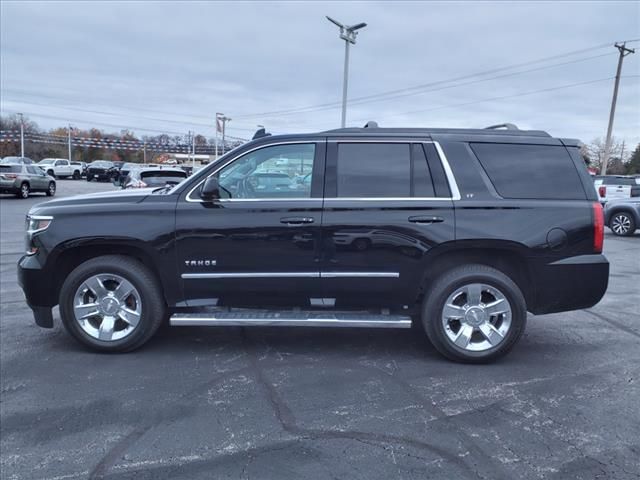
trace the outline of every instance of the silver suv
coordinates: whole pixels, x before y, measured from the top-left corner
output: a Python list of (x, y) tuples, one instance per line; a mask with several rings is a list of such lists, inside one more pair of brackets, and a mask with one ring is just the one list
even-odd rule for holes
[(28, 198), (31, 192), (42, 192), (49, 196), (55, 195), (56, 189), (56, 183), (54, 178), (48, 175), (39, 167), (34, 165), (16, 164), (0, 164), (0, 193), (9, 193), (17, 195), (20, 198)]

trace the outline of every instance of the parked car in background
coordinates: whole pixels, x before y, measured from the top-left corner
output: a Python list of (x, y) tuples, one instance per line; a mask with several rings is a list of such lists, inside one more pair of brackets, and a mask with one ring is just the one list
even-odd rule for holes
[(179, 183), (188, 176), (183, 169), (171, 167), (146, 167), (148, 168), (135, 169), (130, 171), (127, 177), (123, 182), (123, 188), (136, 188), (159, 187), (167, 185), (174, 185)]
[(3, 158), (0, 162), (0, 164), (34, 164), (33, 160), (27, 157), (12, 156), (8, 156)]
[(89, 182), (95, 179), (98, 181), (110, 181), (114, 177), (115, 173), (115, 168), (113, 162), (102, 160), (97, 160), (90, 163), (87, 168), (87, 173), (86, 180)]
[(611, 200), (631, 198), (634, 197), (640, 197), (640, 179), (629, 176), (604, 176), (600, 179), (593, 180), (597, 191), (599, 200), (603, 204)]
[(20, 198), (28, 198), (31, 192), (42, 192), (49, 196), (55, 195), (56, 189), (56, 183), (54, 178), (48, 175), (39, 167), (35, 165), (23, 164), (6, 164), (0, 164), (0, 193), (7, 193), (14, 194)]
[(87, 163), (85, 162), (76, 161), (72, 161), (71, 164), (74, 168), (75, 167), (79, 168), (80, 176), (81, 177), (86, 177), (87, 171)]
[(68, 159), (50, 158), (45, 158), (36, 164), (39, 166), (49, 175), (55, 178), (68, 178), (72, 177), (76, 179), (81, 179), (81, 167), (73, 165)]
[(607, 202), (604, 209), (605, 219), (605, 223), (615, 235), (622, 236), (628, 236), (633, 235), (635, 231), (640, 225), (640, 197), (637, 196), (629, 199), (614, 200)]
[(116, 185), (124, 187), (125, 182), (127, 177), (131, 171), (135, 169), (143, 168), (147, 165), (137, 163), (127, 162), (122, 165), (119, 170), (119, 175), (117, 180)]

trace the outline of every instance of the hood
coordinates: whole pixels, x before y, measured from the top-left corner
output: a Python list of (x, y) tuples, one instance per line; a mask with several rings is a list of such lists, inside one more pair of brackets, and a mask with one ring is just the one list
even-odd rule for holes
[(71, 206), (114, 204), (131, 203), (140, 203), (152, 193), (158, 187), (151, 188), (123, 190), (119, 190), (87, 194), (57, 199), (35, 205), (29, 212), (31, 214), (45, 214), (49, 211)]

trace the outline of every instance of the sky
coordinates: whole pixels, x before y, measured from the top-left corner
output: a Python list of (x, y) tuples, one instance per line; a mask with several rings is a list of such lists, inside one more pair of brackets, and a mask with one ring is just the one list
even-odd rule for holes
[[(605, 136), (618, 56), (613, 43), (631, 39), (630, 48), (640, 48), (640, 2), (577, 2), (197, 2), (147, 1), (37, 2), (1, 0), (0, 5), (0, 107), (4, 115), (20, 111), (46, 129), (67, 124), (113, 131), (128, 127), (140, 135), (156, 133), (183, 134), (190, 130), (213, 137), (215, 112), (221, 112), (230, 117), (227, 134), (249, 139), (259, 124), (276, 134), (326, 130), (340, 127), (344, 49), (337, 27), (325, 20), (327, 14), (348, 25), (365, 22), (350, 53), (347, 126), (360, 126), (373, 119), (382, 127), (451, 127), (478, 128), (509, 121), (524, 129), (544, 129), (554, 136), (578, 138), (586, 142)], [(624, 60), (613, 135), (633, 144), (640, 142), (640, 50)]]

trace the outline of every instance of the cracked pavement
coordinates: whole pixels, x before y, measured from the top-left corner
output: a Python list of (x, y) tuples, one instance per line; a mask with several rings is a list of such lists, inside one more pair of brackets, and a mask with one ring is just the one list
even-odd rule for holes
[[(453, 364), (441, 358), (420, 334), (412, 330), (380, 330), (292, 328), (165, 328), (140, 351), (121, 355), (94, 354), (83, 349), (62, 330), (56, 308), (54, 330), (37, 328), (16, 281), (16, 263), (23, 250), (24, 217), (29, 207), (46, 199), (36, 195), (25, 201), (3, 196), (0, 202), (0, 476), (4, 479), (250, 479), (314, 478), (411, 479), (640, 479), (640, 310), (640, 232), (633, 238), (616, 238), (607, 229), (604, 252), (612, 263), (609, 291), (603, 300), (591, 310), (530, 317), (526, 332), (511, 354), (495, 364), (479, 366)], [(59, 196), (111, 189), (112, 185), (60, 180)]]

